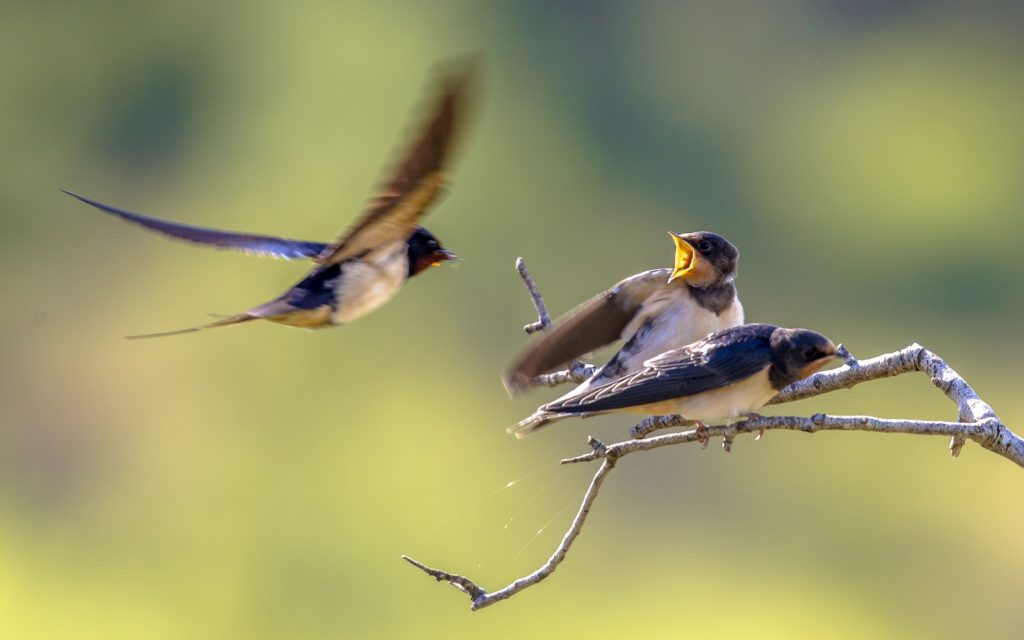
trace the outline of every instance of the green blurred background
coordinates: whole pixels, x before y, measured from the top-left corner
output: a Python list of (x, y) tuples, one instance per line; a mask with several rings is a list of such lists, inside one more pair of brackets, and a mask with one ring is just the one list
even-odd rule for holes
[[(1024, 231), (1024, 12), (1001, 2), (830, 1), (641, 3), (611, 2), (145, 3), (101, 1), (5, 3), (0, 28), (0, 244), (0, 358), (0, 636), (7, 638), (203, 638), (650, 637), (1019, 638), (1024, 625), (1023, 470), (970, 443), (954, 462), (943, 439), (865, 434), (772, 434), (738, 440), (732, 454), (686, 446), (627, 458), (609, 481), (575, 549), (551, 580), (489, 610), (470, 615), (466, 597), (417, 573), (398, 558), (402, 552), (497, 587), (540, 566), (570, 521), (593, 467), (559, 468), (557, 459), (584, 451), (586, 434), (619, 438), (633, 422), (623, 417), (566, 423), (521, 442), (503, 430), (555, 391), (509, 401), (498, 374), (521, 345), (533, 311), (512, 262), (524, 255), (555, 314), (628, 274), (671, 262), (670, 230), (716, 229), (741, 247), (740, 287), (750, 320), (815, 328), (866, 357), (919, 341), (948, 359), (1011, 426), (1024, 424), (1020, 237)], [(450, 194), (427, 223), (466, 263), (426, 273), (371, 319), (317, 334), (264, 323), (142, 343), (121, 336), (187, 326), (261, 302), (293, 283), (308, 266), (255, 259), (171, 243), (99, 214), (57, 192), (60, 186), (127, 208), (197, 224), (314, 239), (330, 239), (357, 214), (425, 90), (433, 63), (469, 51), (481, 51), (485, 69), (477, 108)], [(953, 419), (954, 408), (921, 377), (905, 377), (774, 410)]]

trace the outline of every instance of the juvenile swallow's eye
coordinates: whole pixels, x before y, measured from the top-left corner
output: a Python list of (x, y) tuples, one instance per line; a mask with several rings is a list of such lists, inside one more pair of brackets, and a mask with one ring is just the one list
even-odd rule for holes
[(807, 348), (803, 354), (804, 358), (808, 361), (812, 361), (816, 359), (821, 355), (816, 349), (812, 348)]
[(710, 241), (705, 240), (698, 243), (697, 247), (700, 252), (705, 253), (711, 251), (713, 247)]

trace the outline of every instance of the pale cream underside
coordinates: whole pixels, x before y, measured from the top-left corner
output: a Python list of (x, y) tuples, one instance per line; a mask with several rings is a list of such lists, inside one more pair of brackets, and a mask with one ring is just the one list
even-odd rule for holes
[[(645, 322), (652, 317), (657, 318), (643, 342), (642, 347), (622, 362), (625, 368), (620, 377), (635, 373), (644, 367), (644, 362), (664, 352), (684, 346), (717, 331), (742, 324), (744, 320), (743, 308), (737, 297), (729, 308), (717, 315), (700, 306), (690, 293), (683, 287), (667, 287), (652, 295), (644, 304), (643, 313), (639, 313), (624, 329), (621, 334), (622, 339), (628, 341)], [(610, 380), (602, 377), (599, 381), (591, 378), (557, 399), (562, 400), (588, 391), (596, 385), (605, 383)]]
[(743, 309), (738, 299), (727, 309), (717, 315), (700, 306), (686, 290), (670, 290), (656, 294), (644, 303), (644, 313), (638, 314), (626, 327), (620, 336), (628, 340), (651, 316), (659, 316), (657, 323), (644, 341), (643, 348), (630, 359), (628, 373), (632, 373), (642, 368), (642, 363), (666, 351), (684, 346), (714, 332), (742, 324), (744, 319)]
[(342, 274), (338, 293), (339, 305), (331, 318), (333, 323), (339, 324), (351, 322), (375, 310), (390, 300), (397, 293), (404, 281), (408, 272), (407, 248), (405, 242), (396, 242), (372, 253), (361, 260), (352, 260), (342, 265)]
[(717, 315), (700, 306), (686, 290), (670, 290), (662, 294), (656, 294), (644, 304), (644, 312), (633, 319), (622, 332), (622, 338), (628, 340), (650, 317), (657, 317), (640, 350), (632, 354), (626, 364), (626, 370), (623, 376), (642, 370), (644, 362), (664, 352), (684, 346), (717, 331), (742, 324), (744, 320), (743, 308), (737, 298), (729, 308)]

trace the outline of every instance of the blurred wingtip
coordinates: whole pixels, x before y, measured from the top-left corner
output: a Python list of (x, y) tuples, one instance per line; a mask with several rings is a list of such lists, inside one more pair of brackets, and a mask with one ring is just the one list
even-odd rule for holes
[(475, 99), (482, 70), (482, 54), (478, 52), (471, 52), (446, 59), (438, 63), (433, 74), (441, 88), (444, 102), (448, 102), (454, 110), (460, 112), (458, 117), (464, 117), (464, 112), (471, 111)]
[(508, 395), (513, 398), (522, 394), (528, 387), (529, 378), (514, 371), (506, 374), (502, 377), (502, 383)]
[(478, 50), (470, 50), (441, 60), (435, 67), (438, 74), (450, 82), (466, 81), (480, 74), (483, 63), (483, 53)]
[(101, 203), (85, 196), (76, 193), (62, 187), (57, 187), (61, 192), (85, 204), (103, 210), (109, 211), (109, 208)]

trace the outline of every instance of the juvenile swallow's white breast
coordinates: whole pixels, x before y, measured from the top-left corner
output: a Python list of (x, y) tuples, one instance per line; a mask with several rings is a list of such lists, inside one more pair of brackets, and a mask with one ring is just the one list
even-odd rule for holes
[(406, 244), (401, 242), (388, 247), (386, 251), (378, 251), (365, 259), (353, 259), (341, 264), (341, 272), (336, 291), (338, 303), (331, 320), (336, 324), (349, 323), (377, 309), (395, 296), (407, 277), (409, 267)]
[[(616, 377), (631, 374), (643, 368), (643, 363), (664, 352), (684, 346), (704, 337), (711, 333), (742, 324), (744, 319), (742, 306), (737, 298), (719, 315), (699, 305), (693, 296), (683, 289), (675, 289), (656, 294), (644, 304), (644, 311), (631, 321), (623, 331), (622, 336), (627, 342), (621, 355), (621, 371), (616, 371)], [(637, 332), (647, 332), (636, 340), (629, 342)]]
[(743, 309), (738, 299), (734, 299), (732, 304), (719, 315), (701, 306), (689, 292), (678, 287), (660, 291), (644, 302), (643, 312), (638, 314), (623, 330), (621, 336), (626, 342), (620, 350), (599, 372), (563, 396), (559, 400), (569, 398), (588, 391), (597, 386), (636, 372), (643, 368), (646, 361), (670, 350), (684, 346), (717, 331), (743, 324)]

